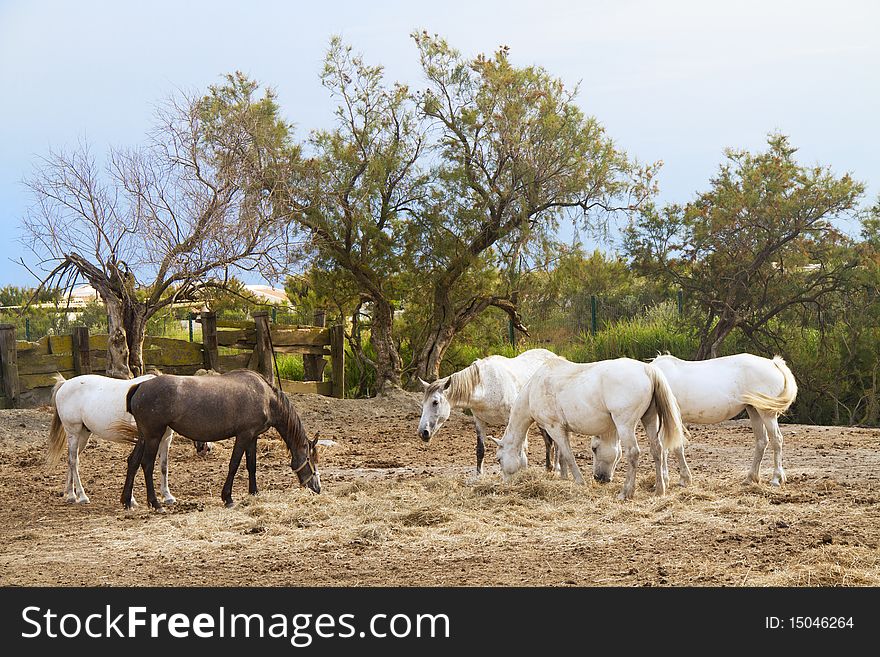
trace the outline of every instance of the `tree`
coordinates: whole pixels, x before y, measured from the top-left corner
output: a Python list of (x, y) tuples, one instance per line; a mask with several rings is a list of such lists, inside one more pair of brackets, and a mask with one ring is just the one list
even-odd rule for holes
[(111, 149), (106, 165), (101, 168), (85, 143), (72, 152), (52, 151), (27, 182), (36, 201), (23, 221), (27, 244), (39, 261), (41, 288), (66, 287), (83, 277), (99, 292), (109, 315), (108, 375), (124, 378), (144, 373), (142, 347), (147, 319), (174, 303), (196, 299), (207, 286), (222, 286), (230, 267), (250, 269), (271, 263), (274, 244), (282, 243), (285, 211), (280, 191), (298, 154), (271, 90), (256, 98), (259, 84), (236, 72), (202, 98), (183, 94), (172, 99), (157, 112), (157, 124), (145, 147), (132, 150)]
[[(354, 313), (353, 332), (348, 339), (359, 360), (375, 366), (377, 391), (400, 386), (402, 363), (393, 337), (395, 304), (399, 296), (398, 284), (401, 272), (410, 266), (404, 226), (417, 211), (427, 188), (428, 177), (419, 164), (425, 147), (425, 136), (407, 87), (397, 84), (385, 86), (382, 66), (369, 66), (336, 36), (332, 38), (320, 80), (338, 103), (335, 129), (314, 131), (309, 141), (313, 157), (305, 164), (299, 193), (303, 209), (291, 219), (310, 233), (317, 258), (317, 265), (338, 279), (341, 286), (353, 289), (359, 297)], [(360, 338), (358, 318), (364, 306), (369, 308), (374, 359), (366, 355)]]
[(576, 94), (539, 66), (514, 67), (504, 46), (490, 58), (482, 55), (466, 60), (443, 39), (423, 33), (413, 33), (428, 86), (419, 99), (420, 110), (438, 135), (438, 184), (434, 185), (432, 203), (413, 225), (422, 237), (418, 266), (423, 280), (419, 298), (425, 306), (425, 327), (414, 368), (416, 375), (428, 380), (437, 378), (442, 357), (456, 335), (490, 306), (505, 311), (520, 331), (525, 331), (509, 283), (516, 278), (508, 275), (526, 244), (555, 228), (565, 213), (574, 213), (582, 223), (594, 227), (617, 214), (632, 212), (652, 193), (654, 166), (640, 167), (614, 146), (595, 118), (585, 116), (573, 101)]
[(625, 245), (636, 266), (649, 275), (663, 274), (683, 290), (689, 306), (698, 311), (700, 345), (694, 357), (700, 359), (715, 357), (722, 342), (737, 328), (755, 345), (766, 339), (774, 340), (773, 320), (794, 309), (818, 309), (846, 284), (847, 276), (858, 262), (847, 247), (847, 239), (834, 227), (834, 220), (853, 210), (865, 187), (847, 175), (837, 177), (827, 167), (801, 167), (794, 158), (796, 151), (784, 135), (770, 135), (766, 152), (755, 154), (740, 150), (726, 150), (726, 161), (711, 182), (711, 188), (684, 207), (647, 208), (626, 230)]

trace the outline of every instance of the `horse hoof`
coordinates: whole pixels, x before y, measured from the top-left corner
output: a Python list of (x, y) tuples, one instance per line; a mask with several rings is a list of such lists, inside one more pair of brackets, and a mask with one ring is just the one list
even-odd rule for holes
[(90, 499), (86, 496), (82, 497), (84, 498), (78, 498), (76, 501), (77, 504), (88, 504), (90, 503)]
[(175, 497), (169, 495), (165, 497), (163, 497), (163, 503), (166, 505), (174, 505), (177, 501)]
[(234, 502), (231, 500), (224, 502), (226, 508), (230, 508), (234, 507)]

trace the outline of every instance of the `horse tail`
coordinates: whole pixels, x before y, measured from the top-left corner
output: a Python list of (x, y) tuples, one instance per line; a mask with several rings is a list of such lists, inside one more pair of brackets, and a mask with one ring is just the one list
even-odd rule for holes
[(56, 393), (65, 382), (62, 378), (53, 387), (51, 395), (51, 404), (53, 408), (53, 414), (49, 434), (49, 438), (47, 452), (47, 465), (53, 465), (58, 462), (66, 447), (66, 434), (55, 403)]
[[(124, 419), (115, 421), (109, 425), (108, 430), (119, 440), (132, 443), (137, 443), (139, 436), (139, 431), (136, 425)], [(128, 414), (131, 414), (131, 401), (134, 394), (141, 384), (139, 383), (130, 387), (126, 394), (126, 402), (125, 409)]]
[(119, 440), (132, 443), (137, 443), (139, 436), (139, 432), (137, 426), (124, 420), (119, 420), (109, 425), (108, 430)]
[(760, 393), (747, 393), (742, 396), (742, 402), (755, 408), (760, 411), (773, 412), (778, 415), (786, 412), (796, 398), (798, 390), (796, 381), (790, 369), (782, 357), (776, 355), (772, 360), (773, 365), (780, 371), (784, 378), (784, 385), (782, 391), (774, 397)]
[(131, 401), (133, 396), (141, 384), (139, 383), (130, 387), (126, 395), (126, 412), (131, 414)]
[(679, 405), (665, 376), (661, 370), (649, 364), (646, 364), (646, 372), (651, 380), (653, 387), (652, 401), (657, 411), (660, 422), (660, 441), (665, 449), (676, 449), (686, 444), (687, 440), (686, 436), (687, 430), (683, 423)]

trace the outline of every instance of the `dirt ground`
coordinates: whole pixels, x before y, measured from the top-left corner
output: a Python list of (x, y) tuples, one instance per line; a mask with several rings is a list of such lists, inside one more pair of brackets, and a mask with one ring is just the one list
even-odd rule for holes
[[(91, 504), (67, 505), (62, 495), (66, 465), (45, 466), (45, 447), (52, 409), (0, 410), (0, 585), (303, 586), (461, 586), (880, 586), (880, 429), (784, 425), (787, 484), (779, 490), (768, 486), (770, 449), (765, 457), (761, 486), (742, 483), (752, 457), (753, 439), (747, 422), (736, 420), (712, 427), (692, 426), (687, 455), (695, 480), (689, 488), (679, 488), (673, 467), (671, 491), (662, 498), (652, 494), (653, 468), (644, 438), (635, 500), (617, 501), (624, 471), (619, 470), (613, 483), (578, 486), (543, 473), (543, 441), (531, 437), (529, 470), (509, 484), (501, 483), (494, 461), (494, 445), (487, 450), (487, 475), (474, 476), (474, 431), (469, 417), (457, 412), (428, 446), (416, 437), (420, 396), (401, 393), (382, 400), (336, 400), (310, 395), (292, 396), (310, 434), (335, 443), (321, 448), (322, 494), (314, 495), (296, 485), (280, 439), (271, 432), (259, 440), (258, 495), (250, 499), (243, 465), (235, 482), (236, 507), (226, 510), (219, 497), (232, 441), (219, 442), (208, 457), (197, 457), (190, 441), (176, 437), (171, 450), (170, 488), (179, 501), (164, 514), (147, 511), (142, 476), (136, 480), (135, 495), (142, 505), (127, 513), (119, 502), (128, 447), (93, 439), (82, 455), (80, 470)], [(589, 474), (591, 452), (587, 438), (575, 437), (575, 452), (582, 469)]]

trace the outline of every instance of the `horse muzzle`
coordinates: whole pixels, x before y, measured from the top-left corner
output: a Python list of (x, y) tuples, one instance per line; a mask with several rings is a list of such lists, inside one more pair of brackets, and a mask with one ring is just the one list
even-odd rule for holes
[(431, 434), (427, 428), (424, 428), (419, 430), (419, 436), (422, 440), (422, 441), (426, 443), (430, 441), (431, 437)]
[(595, 480), (600, 483), (608, 483), (611, 481), (611, 477), (609, 475), (605, 474), (594, 474), (594, 480)]

